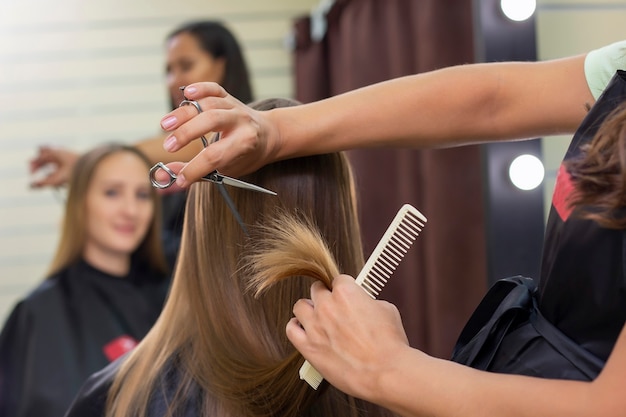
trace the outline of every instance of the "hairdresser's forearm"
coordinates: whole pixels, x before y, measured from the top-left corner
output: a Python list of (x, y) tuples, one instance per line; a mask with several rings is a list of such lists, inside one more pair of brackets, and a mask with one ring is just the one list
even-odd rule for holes
[(398, 366), (383, 372), (370, 399), (406, 417), (502, 417), (589, 417), (599, 415), (606, 417), (614, 415), (593, 406), (593, 402), (600, 399), (594, 397), (591, 383), (568, 381), (560, 381), (490, 373), (479, 371), (444, 360), (433, 358), (424, 358), (425, 354), (412, 349), (400, 360), (394, 361)]
[(309, 105), (275, 110), (271, 117), (279, 128), (282, 145), (279, 158), (357, 148), (378, 147), (444, 147), (495, 140), (518, 139), (573, 132), (586, 113), (585, 104), (593, 100), (585, 81), (583, 68), (584, 56), (557, 61), (538, 63), (522, 63), (482, 64), (459, 66), (392, 80), (360, 89)]

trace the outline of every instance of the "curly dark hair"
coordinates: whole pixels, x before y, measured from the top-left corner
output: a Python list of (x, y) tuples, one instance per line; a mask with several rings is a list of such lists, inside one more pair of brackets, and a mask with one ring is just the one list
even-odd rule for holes
[(591, 142), (581, 147), (582, 152), (580, 156), (564, 163), (574, 183), (575, 190), (569, 198), (568, 203), (573, 209), (573, 213), (577, 216), (595, 221), (603, 227), (614, 229), (626, 229), (626, 103), (613, 110), (602, 124)]

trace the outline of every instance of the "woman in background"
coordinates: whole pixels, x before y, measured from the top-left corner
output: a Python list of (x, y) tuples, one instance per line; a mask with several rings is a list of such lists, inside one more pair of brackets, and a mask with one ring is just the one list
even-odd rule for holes
[[(195, 82), (206, 81), (217, 82), (225, 86), (232, 95), (244, 103), (252, 102), (253, 94), (248, 69), (241, 47), (232, 33), (221, 22), (208, 20), (186, 23), (172, 31), (166, 38), (166, 60), (165, 65), (166, 81), (172, 109), (175, 109), (183, 98), (179, 87)], [(32, 173), (49, 164), (55, 169), (42, 178), (32, 183), (33, 187), (61, 186), (67, 182), (72, 167), (79, 155), (74, 152), (60, 148), (43, 146), (38, 149), (38, 153), (30, 162), (30, 169)], [(135, 145), (145, 154), (152, 163), (191, 159), (202, 147), (199, 141), (189, 148), (174, 154), (163, 151), (162, 141), (165, 137), (162, 132), (153, 137), (138, 141)]]
[[(166, 37), (166, 80), (172, 109), (176, 108), (183, 99), (180, 87), (198, 81), (214, 81), (226, 86), (233, 95), (246, 104), (254, 99), (248, 69), (241, 47), (232, 32), (220, 22), (208, 20), (187, 23), (175, 29)], [(45, 165), (53, 168), (48, 174), (31, 184), (33, 187), (60, 186), (66, 183), (72, 167), (78, 157), (78, 153), (65, 149), (46, 146), (41, 146), (35, 158), (30, 161), (30, 170), (33, 174)], [(168, 193), (163, 199), (163, 245), (169, 264), (173, 266), (180, 241), (180, 237), (186, 193), (180, 192)], [(178, 160), (189, 160), (203, 148), (199, 140), (181, 152), (174, 154), (164, 151), (162, 144), (165, 136), (161, 133), (156, 136), (139, 141), (134, 145), (144, 153), (153, 164), (159, 161), (168, 162)]]
[(86, 153), (76, 162), (71, 176), (59, 243), (46, 280), (15, 306), (0, 335), (0, 415), (15, 417), (61, 417), (86, 378), (133, 348), (145, 335), (158, 317), (164, 302), (169, 282), (165, 259), (162, 252), (160, 234), (160, 203), (146, 173), (151, 163), (135, 148), (117, 144), (106, 144)]
[[(196, 82), (205, 81), (213, 81), (232, 88), (232, 95), (244, 103), (249, 103), (254, 99), (247, 65), (245, 61), (241, 47), (235, 37), (222, 23), (215, 21), (199, 21), (185, 24), (176, 29), (166, 37), (166, 79), (169, 92), (171, 109), (175, 109), (184, 98), (180, 87)], [(135, 145), (140, 149), (155, 163), (159, 161), (166, 162), (176, 160), (172, 158), (172, 154), (163, 150), (162, 142), (165, 137), (163, 133), (154, 138), (150, 138), (139, 142)], [(189, 160), (198, 153), (202, 148), (200, 141), (196, 141), (196, 146), (182, 154), (176, 155), (184, 160)]]
[[(386, 410), (344, 394), (331, 386), (323, 386), (317, 391), (299, 379), (298, 371), (303, 360), (285, 336), (284, 328), (296, 300), (308, 295), (312, 277), (328, 279), (334, 273), (321, 262), (316, 268), (310, 258), (336, 259), (343, 269), (357, 274), (364, 264), (358, 221), (355, 192), (350, 166), (344, 154), (335, 153), (274, 163), (242, 179), (277, 192), (277, 196), (262, 195), (231, 187), (229, 192), (251, 236), (247, 237), (214, 184), (202, 181), (191, 187), (187, 203), (181, 250), (168, 300), (161, 316), (149, 334), (130, 355), (90, 378), (66, 416), (76, 416), (238, 416), (381, 416), (390, 415)], [(251, 106), (261, 110), (296, 104), (289, 100), (267, 100)], [(320, 249), (322, 239), (328, 243), (329, 251)], [(308, 232), (309, 228), (319, 228), (319, 233)]]

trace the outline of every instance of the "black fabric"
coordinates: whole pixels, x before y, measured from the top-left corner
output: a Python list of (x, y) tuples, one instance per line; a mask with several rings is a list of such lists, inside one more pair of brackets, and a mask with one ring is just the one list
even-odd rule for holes
[(46, 280), (27, 297), (18, 303), (7, 320), (0, 336), (0, 415), (15, 417), (61, 417), (87, 377), (107, 365), (130, 348), (146, 334), (160, 313), (170, 280), (166, 277), (152, 273), (135, 264), (127, 277), (115, 277), (100, 271), (82, 261)]
[(99, 371), (93, 374), (87, 379), (66, 411), (65, 417), (102, 417), (105, 415), (106, 403), (108, 395), (108, 391), (116, 375), (123, 358), (118, 359)]
[[(537, 291), (532, 280), (513, 279), (499, 281), (490, 290), (472, 316), (460, 336), (451, 359), (476, 368), (497, 372), (520, 374), (551, 378), (589, 380), (595, 378), (608, 358), (626, 321), (626, 244), (626, 231), (602, 228), (598, 223), (575, 216), (566, 201), (573, 189), (571, 178), (562, 164), (558, 174), (544, 241), (541, 276)], [(589, 142), (608, 115), (626, 100), (626, 72), (618, 70), (575, 134), (563, 161), (578, 157), (581, 153), (581, 146)]]
[[(108, 391), (124, 359), (122, 357), (88, 378), (66, 413), (65, 417), (100, 417), (104, 416)], [(172, 402), (179, 384), (178, 368), (174, 366), (169, 366), (165, 374), (161, 376), (158, 387), (151, 396), (146, 417), (161, 417), (167, 414), (168, 405)], [(185, 396), (185, 402), (183, 406), (179, 407), (172, 417), (196, 417), (201, 415), (201, 397), (199, 388), (195, 384)]]
[(544, 318), (537, 307), (535, 282), (529, 278), (516, 276), (497, 281), (490, 289), (473, 314), (463, 330), (453, 351), (452, 360), (477, 369), (513, 374), (575, 380), (594, 380), (604, 366), (604, 362), (571, 340)]
[[(585, 220), (568, 213), (564, 205), (572, 183), (563, 166), (558, 175), (546, 230), (539, 289), (539, 306), (544, 317), (577, 343), (604, 361), (608, 358), (626, 321), (626, 280), (624, 263), (626, 231), (603, 228), (593, 221)], [(626, 72), (618, 71), (576, 132), (565, 156), (566, 160), (580, 155), (580, 146), (590, 141), (608, 114), (626, 100)]]

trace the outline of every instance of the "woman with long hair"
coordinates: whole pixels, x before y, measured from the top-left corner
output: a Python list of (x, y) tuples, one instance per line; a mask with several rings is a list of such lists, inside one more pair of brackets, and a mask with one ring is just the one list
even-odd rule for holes
[[(243, 230), (214, 184), (206, 182), (196, 184), (189, 190), (181, 249), (169, 297), (160, 318), (148, 335), (130, 355), (92, 377), (67, 416), (107, 415), (111, 417), (130, 416), (321, 416), (332, 415), (355, 416), (380, 416), (389, 414), (386, 410), (346, 395), (331, 386), (325, 386), (316, 391), (297, 377), (303, 360), (285, 336), (284, 327), (295, 301), (308, 295), (310, 285), (316, 279), (329, 281), (338, 268), (357, 274), (364, 264), (360, 237), (354, 184), (349, 163), (344, 153), (332, 154), (275, 162), (242, 179), (277, 192), (277, 196), (268, 196), (230, 187), (228, 191), (250, 235)], [(291, 100), (266, 100), (252, 105), (261, 110), (295, 104)]]
[(147, 173), (149, 163), (143, 154), (132, 147), (119, 144), (106, 144), (88, 152), (77, 161), (70, 180), (59, 242), (46, 279), (24, 299), (17, 304), (5, 324), (0, 337), (0, 415), (16, 417), (57, 417), (63, 414), (87, 377), (132, 349), (145, 335), (156, 320), (163, 305), (169, 281), (160, 238), (160, 198), (152, 188)]

